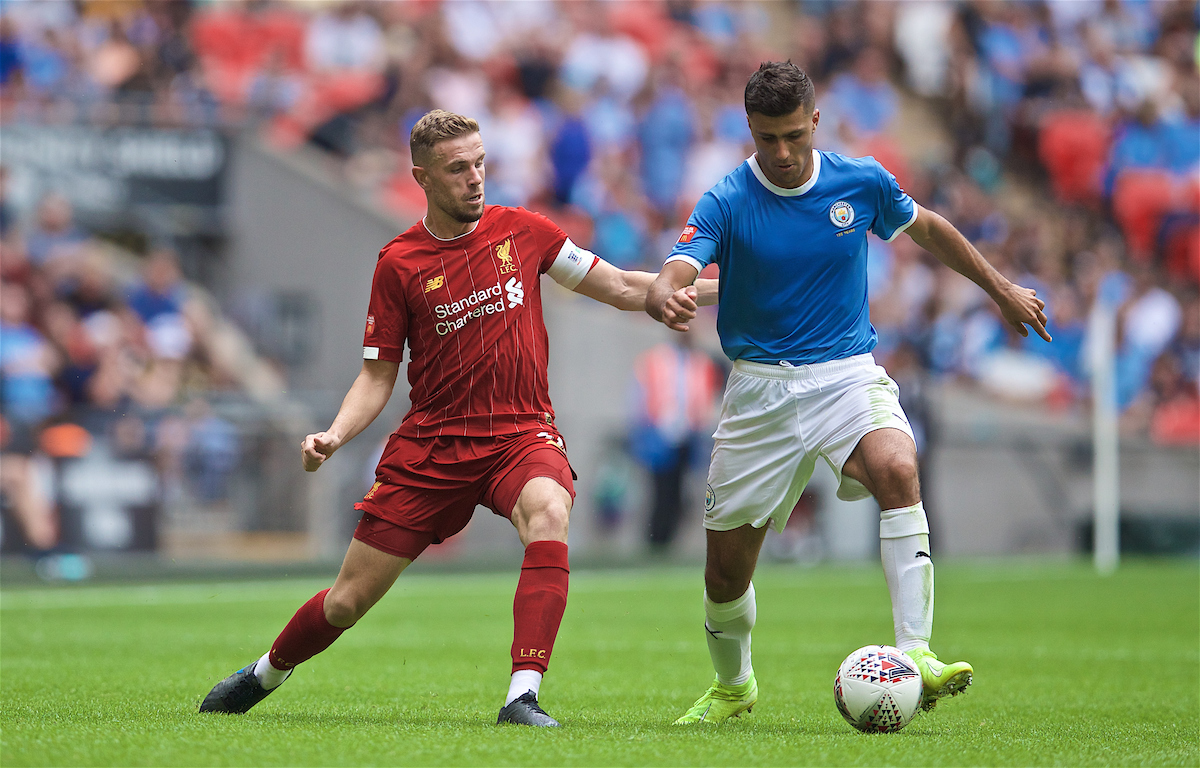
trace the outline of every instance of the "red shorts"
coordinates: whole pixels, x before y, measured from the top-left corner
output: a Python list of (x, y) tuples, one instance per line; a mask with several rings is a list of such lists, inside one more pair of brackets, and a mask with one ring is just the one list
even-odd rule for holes
[(381, 551), (414, 561), (430, 544), (440, 543), (464, 529), (479, 504), (509, 519), (520, 493), (529, 480), (543, 476), (557, 481), (574, 498), (573, 473), (566, 456), (561, 437), (552, 427), (538, 431), (484, 438), (454, 436), (426, 438), (391, 437), (377, 468), (375, 485), (355, 507), (364, 513), (353, 537)]

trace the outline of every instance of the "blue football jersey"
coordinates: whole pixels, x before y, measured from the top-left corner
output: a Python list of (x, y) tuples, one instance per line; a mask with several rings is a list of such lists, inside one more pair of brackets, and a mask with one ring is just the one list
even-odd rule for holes
[(889, 242), (915, 221), (918, 209), (912, 198), (900, 188), (894, 176), (871, 157), (849, 158), (835, 153), (813, 150), (813, 176), (795, 190), (777, 187), (766, 178), (754, 155), (709, 190), (697, 204), (667, 261), (682, 260), (699, 269), (716, 262), (720, 269), (718, 329), (724, 351), (730, 359), (775, 364), (786, 361), (795, 365), (819, 363), (870, 352), (878, 339), (869, 319), (867, 283), (867, 231)]

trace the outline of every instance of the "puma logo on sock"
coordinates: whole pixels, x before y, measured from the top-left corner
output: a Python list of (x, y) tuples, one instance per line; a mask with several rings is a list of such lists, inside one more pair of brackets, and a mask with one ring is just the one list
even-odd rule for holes
[(924, 557), (930, 559), (932, 557), (926, 552), (918, 550), (915, 555), (916, 558)]

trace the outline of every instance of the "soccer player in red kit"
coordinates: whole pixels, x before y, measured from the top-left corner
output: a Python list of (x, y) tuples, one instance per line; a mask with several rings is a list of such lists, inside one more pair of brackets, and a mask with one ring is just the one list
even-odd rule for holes
[[(641, 311), (653, 274), (620, 270), (575, 245), (552, 221), (523, 209), (484, 205), (484, 149), (476, 121), (436, 109), (415, 124), (410, 139), (415, 178), (427, 194), (427, 216), (383, 248), (378, 258), (365, 327), (362, 369), (328, 430), (305, 437), (301, 451), (305, 469), (312, 472), (379, 415), (392, 393), (406, 342), (411, 353), (408, 369), (412, 407), (388, 442), (376, 472), (376, 482), (356, 507), (363, 513), (335, 583), (302, 605), (264, 656), (217, 684), (199, 707), (202, 712), (244, 713), (281, 684), (295, 666), (327, 648), (387, 592), (398, 576), (428, 546), (445, 540), (464, 528), (478, 503), (511, 520), (526, 550), (513, 606), (512, 677), (498, 721), (547, 727), (559, 724), (539, 707), (537, 695), (566, 605), (568, 586), (568, 519), (574, 495), (573, 476), (548, 394), (548, 341), (541, 310), (540, 275), (544, 273), (569, 289), (628, 311)], [(699, 281), (677, 323), (684, 330), (698, 303), (716, 303), (716, 280)]]

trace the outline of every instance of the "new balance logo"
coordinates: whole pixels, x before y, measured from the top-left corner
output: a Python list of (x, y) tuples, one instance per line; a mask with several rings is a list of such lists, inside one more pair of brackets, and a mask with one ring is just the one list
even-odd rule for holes
[(444, 284), (444, 274), (430, 279), (426, 282), (424, 290), (425, 293), (441, 288)]
[(516, 280), (516, 278), (510, 278), (505, 285), (505, 289), (507, 293), (508, 307), (513, 308), (519, 305), (523, 306), (524, 292), (522, 282)]

